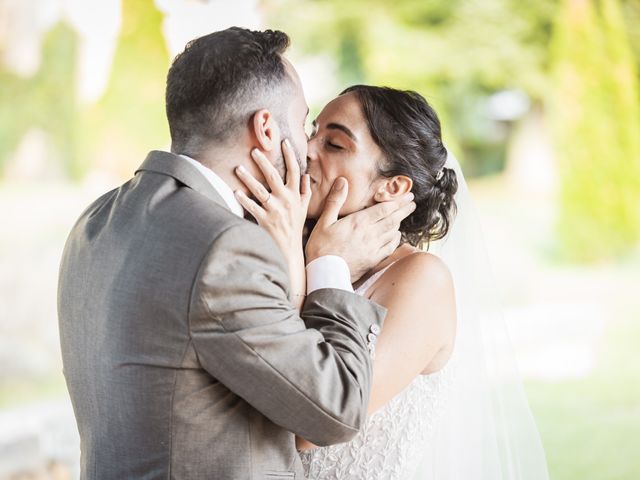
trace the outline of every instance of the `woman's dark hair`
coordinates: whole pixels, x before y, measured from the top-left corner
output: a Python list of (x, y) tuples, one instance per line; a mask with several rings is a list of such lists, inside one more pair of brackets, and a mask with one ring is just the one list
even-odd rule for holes
[(175, 58), (168, 72), (166, 90), (166, 109), (171, 135), (173, 152), (195, 155), (212, 142), (223, 142), (235, 135), (237, 128), (244, 126), (252, 114), (260, 108), (269, 108), (276, 114), (286, 112), (284, 106), (288, 97), (283, 89), (289, 88), (290, 78), (286, 71), (282, 55), (289, 45), (289, 37), (281, 31), (254, 31), (237, 27), (232, 27), (195, 39), (188, 43), (183, 52)]
[(379, 168), (379, 174), (384, 177), (407, 176), (413, 180), (412, 191), (415, 197), (416, 210), (401, 223), (400, 229), (404, 241), (414, 246), (420, 246), (433, 240), (441, 239), (447, 234), (456, 212), (454, 197), (458, 187), (455, 170), (443, 167), (448, 156), (441, 137), (441, 126), (437, 114), (421, 95), (413, 91), (403, 91), (385, 87), (354, 85), (340, 93), (354, 93), (360, 103), (372, 138), (382, 151), (384, 159)]

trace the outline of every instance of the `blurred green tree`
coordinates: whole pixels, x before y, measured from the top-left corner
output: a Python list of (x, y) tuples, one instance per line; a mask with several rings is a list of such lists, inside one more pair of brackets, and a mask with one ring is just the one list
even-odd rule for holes
[(592, 260), (623, 252), (638, 242), (640, 191), (638, 168), (639, 119), (638, 74), (635, 67), (640, 57), (633, 57), (633, 48), (640, 53), (640, 30), (634, 29), (631, 46), (625, 24), (640, 16), (639, 0), (547, 0), (521, 3), (514, 0), (487, 0), (480, 2), (465, 0), (406, 0), (392, 4), (381, 0), (313, 1), (270, 0), (266, 3), (274, 25), (292, 34), (293, 50), (308, 54), (324, 54), (336, 59), (341, 87), (357, 81), (418, 90), (434, 105), (443, 120), (445, 139), (459, 154), (470, 177), (501, 169), (508, 137), (487, 116), (485, 106), (487, 96), (502, 89), (516, 88), (525, 91), (535, 104), (546, 105), (555, 120), (561, 175), (561, 196), (558, 228), (563, 258)]
[(155, 6), (153, 0), (123, 0), (123, 23), (107, 89), (103, 96), (96, 104), (85, 107), (79, 105), (76, 97), (75, 74), (78, 40), (74, 31), (63, 22), (58, 23), (46, 36), (43, 47), (43, 62), (37, 74), (30, 78), (25, 79), (0, 68), (0, 176), (5, 169), (8, 159), (30, 128), (39, 128), (48, 134), (56, 150), (54, 157), (58, 157), (70, 179), (80, 179), (92, 168), (98, 167), (124, 178), (129, 177), (150, 148), (162, 148), (169, 144), (169, 134), (164, 109), (164, 88), (169, 56), (161, 29), (162, 16)]
[(0, 66), (0, 146), (0, 177), (5, 171), (9, 158), (30, 129), (35, 128), (44, 131), (57, 151), (52, 154), (61, 161), (67, 174), (74, 178), (80, 178), (85, 167), (80, 161), (77, 142), (79, 121), (77, 102), (75, 96), (75, 64), (78, 40), (74, 31), (64, 23), (59, 23), (45, 37), (43, 44), (42, 62), (38, 71), (33, 77), (25, 79), (7, 70)]
[(486, 0), (479, 2), (464, 0), (407, 0), (391, 3), (380, 0), (353, 0), (346, 2), (335, 0), (313, 1), (270, 0), (264, 3), (269, 14), (269, 24), (282, 29), (293, 37), (293, 50), (306, 54), (325, 54), (336, 60), (341, 88), (357, 82), (385, 85), (419, 91), (433, 104), (443, 121), (445, 140), (457, 152), (471, 176), (499, 170), (503, 166), (505, 149), (504, 131), (488, 118), (484, 106), (488, 95), (505, 88), (520, 88), (536, 101), (542, 101), (547, 90), (548, 46), (558, 0), (546, 0), (524, 3), (513, 0)]
[(638, 97), (638, 84), (635, 66), (618, 0), (566, 0), (558, 17), (552, 49), (554, 84), (554, 92), (549, 103), (554, 119), (558, 160), (561, 179), (560, 204), (558, 227), (562, 257), (577, 261), (591, 261), (621, 254), (634, 247), (640, 238), (640, 105)]
[(640, 28), (637, 27), (640, 25), (640, 0), (622, 0), (622, 11), (629, 39), (634, 55), (636, 66), (636, 72), (640, 81)]
[(162, 32), (162, 15), (155, 6), (153, 0), (124, 0), (122, 6), (123, 23), (107, 89), (103, 97), (83, 113), (83, 152), (90, 164), (111, 172), (123, 178), (131, 176), (151, 148), (165, 148), (169, 143), (169, 135), (164, 106), (165, 80), (170, 58)]

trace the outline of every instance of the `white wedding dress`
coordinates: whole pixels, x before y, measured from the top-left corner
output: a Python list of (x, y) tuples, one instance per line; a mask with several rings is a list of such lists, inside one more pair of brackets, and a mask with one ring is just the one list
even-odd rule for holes
[[(414, 379), (410, 385), (368, 418), (359, 434), (349, 442), (320, 448), (300, 453), (306, 478), (314, 480), (410, 480), (414, 476), (422, 458), (429, 448), (431, 437), (445, 401), (447, 386), (450, 379), (450, 370), (446, 367), (440, 371), (429, 375), (421, 375)], [(371, 277), (355, 292), (363, 295), (374, 282), (385, 272), (386, 268)]]
[[(544, 451), (522, 384), (499, 302), (491, 267), (484, 243), (482, 229), (459, 162), (449, 153), (445, 166), (455, 170), (458, 183), (455, 199), (457, 215), (446, 237), (431, 244), (428, 251), (439, 256), (451, 271), (456, 294), (456, 337), (454, 350), (445, 368), (435, 374), (417, 377), (407, 388), (368, 418), (361, 432), (350, 442), (323, 448), (300, 454), (307, 478), (314, 480), (549, 480)], [(368, 279), (356, 292), (362, 295), (382, 274), (384, 270)]]

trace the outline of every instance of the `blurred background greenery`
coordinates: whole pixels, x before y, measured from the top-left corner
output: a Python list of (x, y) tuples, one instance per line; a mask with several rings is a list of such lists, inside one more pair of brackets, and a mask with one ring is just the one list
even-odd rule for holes
[(293, 39), (289, 56), (299, 70), (313, 115), (344, 87), (358, 82), (418, 90), (433, 104), (443, 121), (447, 145), (460, 159), (481, 212), (492, 260), (504, 294), (505, 312), (554, 479), (640, 479), (640, 389), (640, 304), (637, 293), (640, 280), (640, 0), (539, 0), (531, 3), (512, 0), (341, 0), (135, 0), (91, 2), (76, 0), (0, 0), (0, 202), (3, 214), (0, 242), (0, 435), (0, 479), (30, 474), (35, 478), (68, 478), (74, 475), (75, 450), (59, 451), (31, 445), (38, 454), (8, 455), (15, 440), (47, 435), (40, 423), (24, 428), (24, 419), (51, 416), (50, 404), (69, 414), (59, 359), (55, 306), (56, 269), (65, 236), (77, 216), (91, 199), (129, 177), (150, 149), (167, 149), (169, 141), (163, 102), (164, 78), (171, 59), (190, 38), (232, 25), (284, 29)]

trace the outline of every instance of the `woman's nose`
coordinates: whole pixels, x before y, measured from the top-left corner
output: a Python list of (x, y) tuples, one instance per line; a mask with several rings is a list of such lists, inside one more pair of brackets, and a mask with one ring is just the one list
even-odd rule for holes
[(313, 137), (308, 140), (307, 149), (307, 162), (309, 163), (318, 159), (316, 144), (317, 145), (316, 137)]

